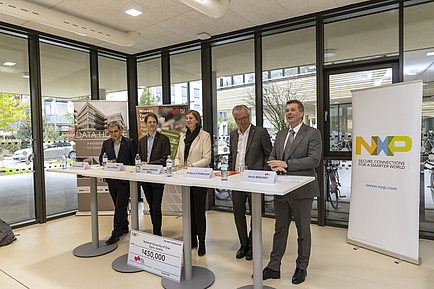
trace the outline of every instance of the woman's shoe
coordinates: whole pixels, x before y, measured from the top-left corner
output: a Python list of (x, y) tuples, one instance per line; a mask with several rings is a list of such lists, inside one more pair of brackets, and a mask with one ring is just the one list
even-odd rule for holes
[(198, 255), (200, 256), (204, 256), (206, 252), (205, 243), (204, 241), (200, 241), (199, 244), (198, 251)]

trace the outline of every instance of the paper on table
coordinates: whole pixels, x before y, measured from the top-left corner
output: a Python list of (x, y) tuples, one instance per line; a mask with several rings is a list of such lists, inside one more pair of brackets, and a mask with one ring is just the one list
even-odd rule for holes
[(300, 182), (304, 180), (304, 178), (296, 176), (284, 175), (278, 175), (277, 181), (280, 182)]
[[(228, 177), (229, 176), (237, 174), (240, 174), (240, 172), (233, 172), (229, 171), (228, 173)], [(221, 177), (221, 171), (216, 171), (214, 172), (215, 176)]]

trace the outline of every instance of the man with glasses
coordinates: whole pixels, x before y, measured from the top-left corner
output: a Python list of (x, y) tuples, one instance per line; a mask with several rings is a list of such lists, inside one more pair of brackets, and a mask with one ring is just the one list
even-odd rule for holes
[[(105, 152), (108, 158), (108, 162), (121, 163), (125, 165), (134, 165), (137, 147), (133, 139), (122, 137), (122, 129), (118, 122), (113, 121), (108, 124), (108, 131), (110, 138), (104, 141), (102, 147), (99, 159), (101, 165), (103, 162), (103, 156)], [(105, 242), (108, 244), (112, 244), (118, 242), (121, 236), (129, 232), (129, 224), (127, 214), (128, 201), (130, 196), (129, 181), (125, 180), (106, 179), (115, 208), (114, 221), (114, 228), (110, 238)]]
[[(239, 129), (235, 130), (230, 133), (230, 152), (228, 160), (229, 171), (244, 171), (244, 169), (255, 170), (264, 170), (266, 167), (266, 161), (272, 150), (272, 144), (267, 130), (261, 127), (254, 126), (250, 121), (249, 109), (244, 105), (237, 105), (232, 109), (232, 114)], [(246, 200), (248, 200), (250, 211), (251, 209), (251, 193), (236, 191), (232, 191), (232, 197), (234, 218), (240, 242), (240, 247), (236, 254), (236, 258), (240, 259), (246, 256), (246, 260), (252, 260), (251, 237), (252, 232), (247, 233), (247, 227), (245, 214), (246, 212)]]

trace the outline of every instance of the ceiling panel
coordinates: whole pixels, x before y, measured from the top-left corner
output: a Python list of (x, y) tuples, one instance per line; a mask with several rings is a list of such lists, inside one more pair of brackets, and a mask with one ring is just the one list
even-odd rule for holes
[[(175, 44), (196, 40), (197, 33), (207, 32), (213, 35), (217, 35), (258, 25), (290, 18), (299, 15), (311, 13), (326, 9), (335, 8), (340, 6), (363, 1), (340, 0), (231, 0), (226, 15), (218, 19), (211, 18), (191, 8), (178, 0), (134, 0), (144, 5), (144, 13), (136, 18), (122, 12), (122, 6), (130, 0), (24, 0), (27, 2), (34, 3), (53, 10), (62, 12), (124, 32), (135, 31), (142, 34), (136, 44), (129, 46), (115, 46), (109, 43), (47, 26), (33, 23), (0, 13), (0, 21), (39, 30), (48, 33), (95, 45), (127, 53), (137, 53), (160, 48)], [(156, 27), (163, 28), (162, 33), (156, 35)], [(149, 39), (151, 34), (156, 39)], [(171, 31), (166, 36), (167, 31)]]

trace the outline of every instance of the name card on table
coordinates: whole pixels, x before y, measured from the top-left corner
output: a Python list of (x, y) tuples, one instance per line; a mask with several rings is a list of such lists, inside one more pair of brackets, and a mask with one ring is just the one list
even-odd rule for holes
[(117, 172), (121, 171), (125, 171), (126, 169), (122, 163), (107, 163), (105, 167), (104, 168), (105, 171), (117, 171)]
[(81, 170), (86, 170), (90, 169), (90, 165), (86, 162), (74, 162), (72, 163), (70, 168), (72, 169)]
[(245, 170), (242, 177), (242, 181), (254, 182), (265, 183), (274, 183), (277, 175), (276, 172), (270, 171), (249, 170)]
[(128, 258), (127, 264), (132, 266), (180, 283), (181, 274), (183, 251), (183, 242), (176, 240), (150, 234), (139, 231), (131, 230), (130, 235), (130, 240)]
[(185, 177), (198, 178), (207, 179), (215, 177), (215, 176), (212, 169), (210, 168), (202, 168), (192, 167), (188, 167)]
[(140, 173), (150, 174), (154, 174), (156, 175), (160, 174), (164, 172), (163, 167), (162, 165), (153, 165), (145, 164), (141, 166)]

